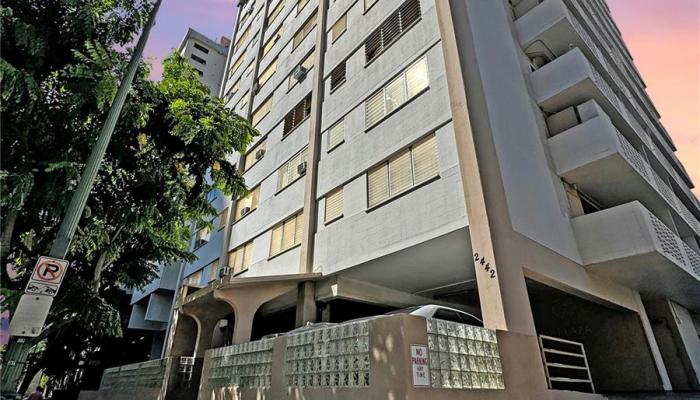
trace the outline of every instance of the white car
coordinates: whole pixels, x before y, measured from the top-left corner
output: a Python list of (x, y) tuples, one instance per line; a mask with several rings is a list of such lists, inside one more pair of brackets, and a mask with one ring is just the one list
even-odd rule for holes
[(460, 323), (476, 326), (483, 327), (483, 321), (477, 317), (469, 313), (449, 307), (431, 304), (431, 305), (414, 306), (389, 312), (384, 315), (405, 314), (445, 320)]

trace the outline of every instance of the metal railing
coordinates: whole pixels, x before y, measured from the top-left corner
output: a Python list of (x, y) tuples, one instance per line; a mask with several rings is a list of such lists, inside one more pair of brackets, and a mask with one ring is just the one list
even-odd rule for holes
[(551, 336), (538, 335), (541, 354), (548, 385), (549, 389), (560, 389), (580, 391), (595, 393), (595, 388), (591, 376), (584, 345), (581, 343)]

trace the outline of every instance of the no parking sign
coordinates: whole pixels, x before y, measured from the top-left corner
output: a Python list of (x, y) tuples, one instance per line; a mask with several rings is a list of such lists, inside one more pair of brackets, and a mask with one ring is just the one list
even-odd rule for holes
[(57, 293), (68, 266), (68, 261), (55, 258), (42, 256), (38, 260), (25, 290), (26, 294), (44, 295), (54, 297)]

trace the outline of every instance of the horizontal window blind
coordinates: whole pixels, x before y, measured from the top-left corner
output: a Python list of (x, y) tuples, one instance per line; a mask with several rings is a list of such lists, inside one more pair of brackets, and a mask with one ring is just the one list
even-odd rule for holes
[(332, 91), (336, 89), (346, 82), (346, 62), (344, 61), (331, 71), (330, 80), (330, 90)]
[(258, 84), (259, 84), (261, 88), (273, 75), (276, 71), (277, 67), (277, 59), (274, 59), (268, 66), (258, 77)]
[[(264, 152), (266, 149), (266, 139), (263, 139), (258, 143), (246, 154), (244, 162), (244, 171), (246, 171), (260, 159), (264, 156)], [(261, 149), (263, 152), (259, 157), (258, 153)]]
[(347, 27), (347, 14), (345, 14), (339, 18), (334, 24), (331, 29), (331, 39), (333, 43), (336, 40), (346, 31)]
[(326, 196), (325, 207), (325, 211), (324, 222), (328, 223), (339, 218), (343, 216), (343, 188), (340, 188), (330, 193)]
[(218, 278), (219, 260), (220, 259), (216, 259), (205, 268), (208, 270), (208, 281), (211, 282), (217, 279)]
[(272, 107), (272, 95), (269, 96), (258, 108), (252, 115), (251, 120), (252, 125), (255, 126), (269, 113)]
[[(420, 4), (419, 0), (407, 0), (401, 5), (399, 9), (392, 14), (374, 31), (369, 35), (365, 42), (365, 54), (366, 62), (368, 63), (378, 57), (381, 53), (419, 20), (421, 15)], [(367, 9), (367, 3), (365, 5)]]
[(245, 196), (239, 199), (236, 203), (234, 218), (234, 221), (237, 221), (244, 216), (243, 211), (244, 208), (249, 208), (249, 212), (257, 208), (259, 200), (259, 196), (260, 186), (258, 186), (253, 189)]
[(339, 145), (344, 141), (345, 125), (345, 121), (343, 119), (331, 127), (328, 131), (328, 151), (332, 150)]
[(286, 0), (280, 0), (274, 8), (270, 12), (267, 18), (267, 21), (266, 26), (270, 26), (272, 23), (281, 12), (285, 6)]
[(228, 267), (233, 269), (233, 274), (235, 275), (242, 272), (246, 270), (250, 267), (252, 261), (253, 247), (253, 241), (252, 241), (240, 246), (229, 252), (228, 259)]
[(285, 136), (290, 133), (306, 119), (310, 115), (311, 111), (311, 94), (308, 94), (305, 98), (292, 109), (285, 117), (284, 125), (283, 130), (283, 135)]
[(301, 243), (301, 238), (303, 231), (303, 213), (299, 213), (277, 225), (272, 229), (272, 233), (270, 249), (270, 258)]
[(370, 128), (402, 105), (428, 87), (429, 83), (427, 63), (426, 58), (423, 57), (365, 101), (365, 112), (366, 128)]
[(278, 171), (278, 191), (284, 188), (293, 182), (301, 176), (299, 172), (299, 165), (307, 161), (307, 148), (305, 148), (300, 152), (298, 153), (288, 161), (281, 166)]
[(368, 189), (368, 207), (373, 207), (439, 175), (439, 164), (437, 144), (435, 135), (430, 135), (392, 157), (387, 161), (368, 171), (367, 181)]
[(314, 12), (301, 28), (298, 30), (293, 39), (293, 49), (295, 49), (300, 45), (303, 40), (316, 26), (316, 22), (317, 12)]
[(263, 57), (269, 53), (269, 52), (279, 40), (282, 37), (284, 25), (280, 25), (280, 26), (275, 32), (265, 43), (263, 49), (263, 53), (262, 55)]

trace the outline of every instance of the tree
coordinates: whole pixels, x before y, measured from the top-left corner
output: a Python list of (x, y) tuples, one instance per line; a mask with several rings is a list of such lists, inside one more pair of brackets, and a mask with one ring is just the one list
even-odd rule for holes
[[(71, 279), (65, 279), (40, 339), (47, 341), (46, 347), (69, 358), (84, 353), (99, 339), (121, 335), (122, 317), (116, 307), (121, 287), (140, 287), (154, 277), (156, 263), (194, 258), (189, 251), (190, 224), (206, 225), (215, 212), (206, 197), (214, 189), (237, 197), (245, 192), (244, 182), (229, 160), (230, 153), (244, 151), (255, 133), (249, 122), (230, 111), (199, 82), (196, 71), (175, 53), (165, 60), (162, 82), (148, 81), (148, 65), (141, 65), (109, 147), (69, 254)], [(144, 22), (151, 3), (147, 1), (119, 0), (48, 0), (31, 2), (7, 1), (1, 9), (3, 54), (0, 61), (2, 108), (2, 192), (3, 246), (2, 257), (9, 254), (21, 277), (26, 277), (37, 257), (48, 250), (86, 157), (94, 141), (126, 65), (127, 55), (116, 50), (128, 43)], [(52, 353), (52, 357), (37, 358), (47, 364), (63, 358)], [(10, 286), (20, 290), (24, 283), (22, 278)], [(50, 371), (60, 370), (60, 365), (46, 365)], [(63, 340), (69, 332), (71, 340)], [(70, 347), (55, 344), (71, 343)]]

